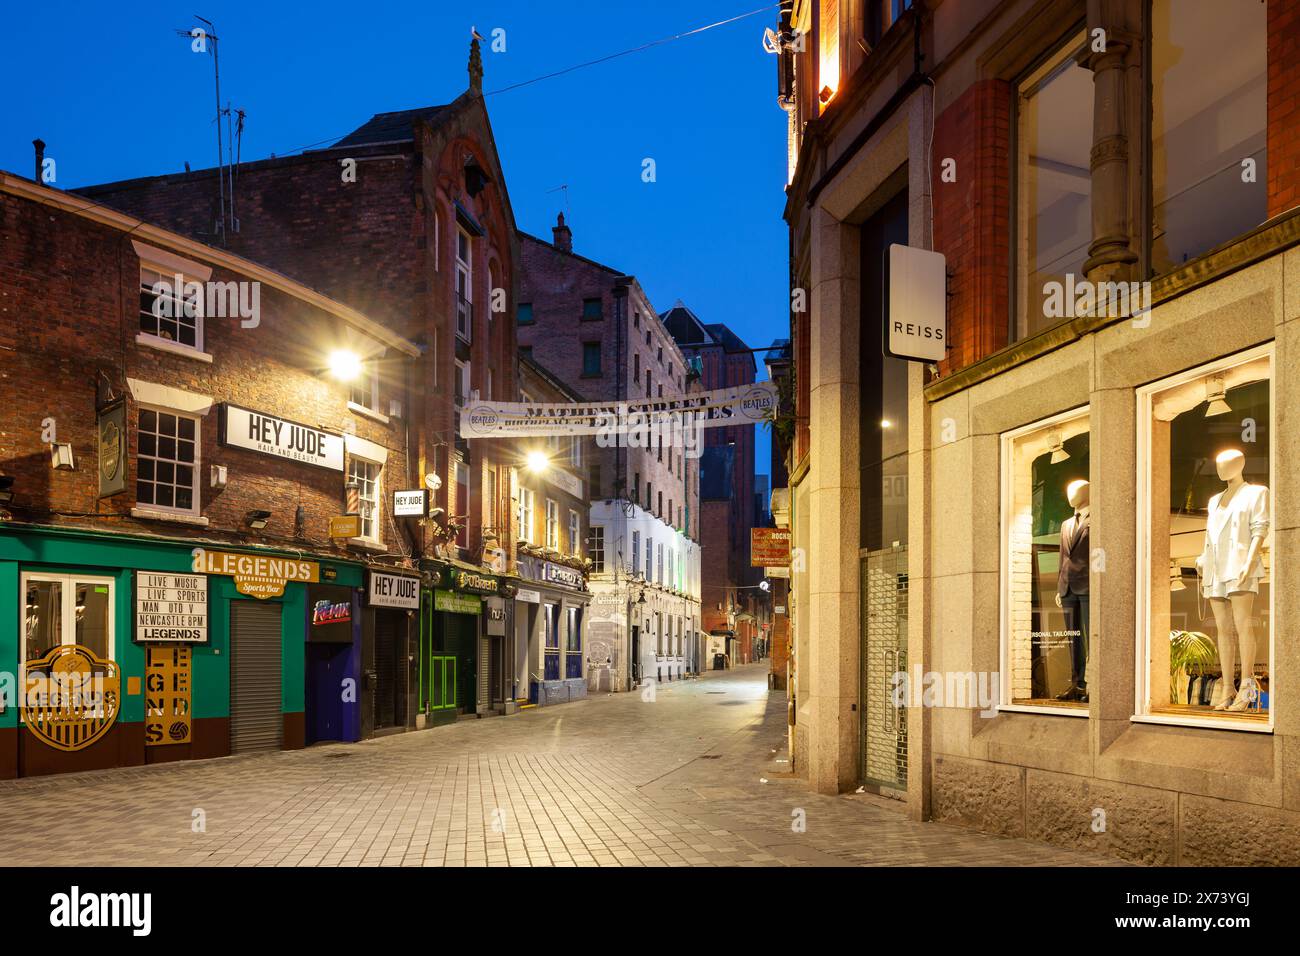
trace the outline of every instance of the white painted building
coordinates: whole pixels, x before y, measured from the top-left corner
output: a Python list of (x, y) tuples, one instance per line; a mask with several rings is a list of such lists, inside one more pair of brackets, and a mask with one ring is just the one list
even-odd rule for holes
[(680, 531), (630, 501), (608, 499), (592, 503), (590, 517), (592, 544), (588, 553), (594, 565), (590, 578), (589, 659), (608, 658), (610, 690), (629, 690), (646, 678), (662, 681), (678, 680), (704, 669), (704, 638), (700, 624), (700, 546)]

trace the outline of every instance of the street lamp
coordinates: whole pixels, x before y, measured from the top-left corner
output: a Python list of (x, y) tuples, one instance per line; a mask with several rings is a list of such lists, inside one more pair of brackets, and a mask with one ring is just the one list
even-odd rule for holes
[(330, 353), (328, 360), (329, 368), (332, 375), (337, 379), (345, 382), (354, 380), (361, 374), (362, 366), (360, 357), (354, 352), (344, 349), (336, 349)]

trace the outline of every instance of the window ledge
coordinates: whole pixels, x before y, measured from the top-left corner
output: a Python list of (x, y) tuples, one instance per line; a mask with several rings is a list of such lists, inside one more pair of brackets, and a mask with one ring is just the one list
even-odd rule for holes
[(384, 414), (351, 401), (348, 401), (347, 406), (348, 410), (386, 425), (390, 423), (390, 418)]
[(132, 507), (129, 513), (134, 517), (149, 520), (161, 521), (205, 527), (209, 526), (209, 518), (199, 515), (193, 515), (176, 512), (170, 512), (138, 507)]
[(1130, 723), (1172, 726), (1178, 726), (1225, 731), (1270, 734), (1274, 733), (1274, 729), (1270, 722), (1240, 720), (1239, 718), (1222, 718), (1185, 716), (1167, 714), (1165, 715), (1134, 715), (1130, 717)]
[(207, 363), (213, 363), (213, 355), (187, 346), (141, 332), (137, 334), (135, 340), (137, 344)]
[(382, 553), (388, 551), (384, 543), (364, 538), (352, 538), (348, 540), (348, 546), (371, 552)]

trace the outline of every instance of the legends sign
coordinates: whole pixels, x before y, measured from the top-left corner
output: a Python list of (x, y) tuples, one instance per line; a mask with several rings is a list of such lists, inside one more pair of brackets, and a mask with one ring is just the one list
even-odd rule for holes
[(134, 639), (136, 643), (168, 643), (204, 645), (208, 643), (208, 578), (201, 574), (183, 574), (140, 570), (135, 572), (135, 613), (136, 619)]
[(313, 561), (257, 555), (212, 551), (196, 547), (192, 552), (193, 560), (192, 569), (197, 573), (215, 574), (233, 577), (236, 590), (243, 594), (260, 599), (282, 596), (287, 582), (317, 583), (319, 579), (319, 564)]
[(220, 406), (220, 444), (245, 449), (280, 458), (302, 462), (335, 471), (342, 471), (344, 459), (344, 440), (342, 436), (259, 412), (245, 409), (228, 403)]

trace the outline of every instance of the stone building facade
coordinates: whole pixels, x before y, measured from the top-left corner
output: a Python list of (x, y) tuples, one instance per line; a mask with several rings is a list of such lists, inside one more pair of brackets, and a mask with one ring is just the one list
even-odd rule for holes
[[(788, 498), (797, 556), (793, 569), (796, 767), (824, 792), (863, 786), (906, 800), (912, 815), (1154, 863), (1260, 865), (1300, 860), (1300, 809), (1288, 695), (1296, 690), (1294, 513), (1289, 421), (1300, 405), (1290, 352), (1299, 307), (1289, 268), (1298, 241), (1292, 113), (1300, 90), (1300, 7), (1291, 0), (1246, 5), (1229, 19), (1215, 3), (991, 2), (910, 4), (893, 23), (855, 15), (855, 5), (795, 2), (782, 26), (809, 38), (782, 56), (790, 112), (792, 291), (807, 291), (809, 310), (792, 313), (796, 405)], [(932, 365), (882, 356), (883, 252), (894, 243), (938, 251), (947, 259), (947, 352)], [(1227, 559), (1215, 535), (1238, 528), (1241, 552)]]

